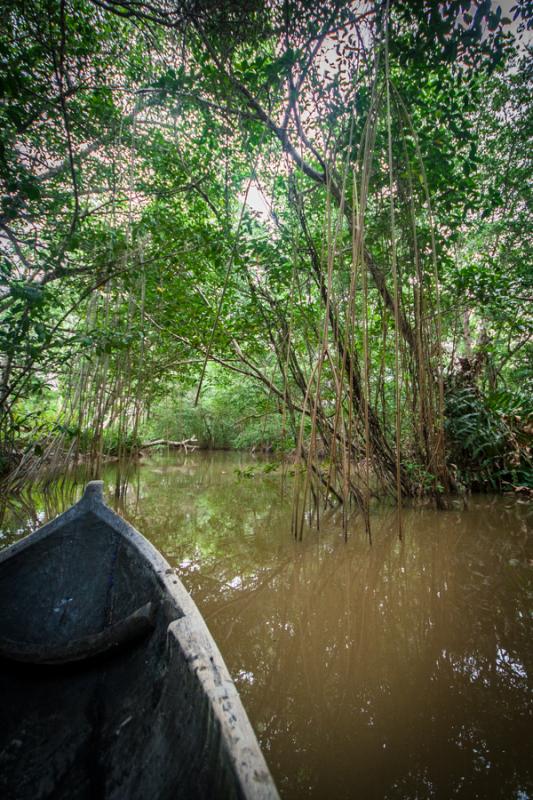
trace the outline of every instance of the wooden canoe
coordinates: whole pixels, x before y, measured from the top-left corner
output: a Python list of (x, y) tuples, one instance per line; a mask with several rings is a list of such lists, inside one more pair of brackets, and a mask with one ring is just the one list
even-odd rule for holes
[(0, 797), (4, 800), (40, 800), (46, 798), (77, 800), (159, 800), (185, 798), (267, 800), (279, 797), (255, 736), (225, 664), (195, 604), (167, 562), (142, 535), (104, 504), (101, 481), (89, 483), (81, 500), (61, 516), (0, 553)]

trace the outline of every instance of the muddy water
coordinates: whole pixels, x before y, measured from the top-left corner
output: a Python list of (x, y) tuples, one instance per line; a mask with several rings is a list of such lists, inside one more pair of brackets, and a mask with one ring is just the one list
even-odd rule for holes
[[(120, 511), (164, 553), (196, 600), (233, 675), (283, 798), (333, 799), (434, 798), (494, 798), (524, 800), (533, 796), (532, 761), (532, 706), (528, 680), (533, 667), (530, 578), (532, 552), (527, 550), (533, 518), (533, 505), (510, 498), (477, 497), (446, 512), (415, 508), (404, 513), (404, 543), (397, 541), (393, 512), (381, 507), (373, 512), (373, 543), (370, 547), (356, 518), (346, 543), (332, 519), (319, 533), (308, 530), (302, 543), (295, 543), (290, 536), (290, 488), (260, 463), (232, 454), (195, 454), (147, 463), (132, 473)], [(69, 505), (82, 488), (69, 479), (42, 494), (6, 505), (1, 530), (0, 547), (20, 537)], [(109, 501), (113, 505), (114, 473), (110, 468), (105, 477)]]

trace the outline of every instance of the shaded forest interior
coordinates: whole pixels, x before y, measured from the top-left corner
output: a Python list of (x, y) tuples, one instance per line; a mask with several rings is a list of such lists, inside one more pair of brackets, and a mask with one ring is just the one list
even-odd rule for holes
[(318, 522), (326, 506), (367, 511), (373, 496), (430, 497), (439, 505), (450, 491), (532, 491), (531, 164), (532, 97), (531, 2), (502, 6), (489, 0), (433, 2), (276, 1), (143, 3), (126, 0), (10, 0), (5, 6), (1, 33), (0, 248), (0, 457), (3, 483), (14, 490), (70, 462), (87, 460), (95, 477), (106, 460), (148, 451), (165, 442), (268, 451), (295, 474), (294, 532), (298, 534), (309, 506)]

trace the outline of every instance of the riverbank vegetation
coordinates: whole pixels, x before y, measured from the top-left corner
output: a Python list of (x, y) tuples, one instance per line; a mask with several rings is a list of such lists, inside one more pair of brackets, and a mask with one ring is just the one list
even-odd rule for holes
[(1, 124), (0, 454), (3, 479), (14, 488), (68, 461), (89, 460), (96, 474), (106, 458), (141, 452), (146, 442), (193, 440), (201, 447), (267, 450), (303, 466), (296, 474), (301, 501), (295, 520), (307, 503), (367, 507), (373, 494), (440, 497), (452, 491), (532, 489), (531, 448), (533, 397), (531, 306), (531, 3), (521, 0), (507, 12), (488, 0), (355, 3), (328, 1), (148, 3), (125, 0), (39, 0), (31, 4), (9, 0), (0, 37)]

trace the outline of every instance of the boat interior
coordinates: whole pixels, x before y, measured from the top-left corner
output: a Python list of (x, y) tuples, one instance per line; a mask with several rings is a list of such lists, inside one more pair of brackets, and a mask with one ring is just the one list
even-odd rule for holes
[[(0, 794), (4, 800), (127, 798), (237, 798), (244, 795), (230, 758), (226, 756), (217, 719), (180, 639), (184, 615), (151, 563), (142, 557), (134, 545), (89, 510), (0, 563)], [(174, 575), (164, 579), (179, 581)]]

